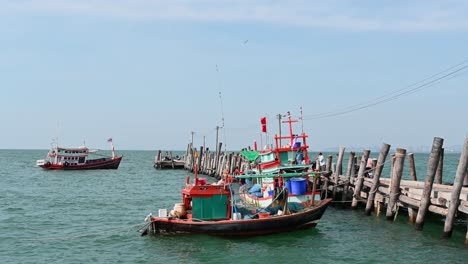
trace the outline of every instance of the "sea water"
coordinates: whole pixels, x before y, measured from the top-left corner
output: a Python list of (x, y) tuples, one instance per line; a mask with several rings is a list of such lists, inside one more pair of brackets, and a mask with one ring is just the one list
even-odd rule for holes
[[(463, 243), (466, 231), (466, 223), (460, 222), (456, 225), (452, 239), (440, 240), (444, 223), (442, 217), (430, 214), (422, 232), (416, 231), (402, 212), (395, 222), (386, 221), (384, 216), (365, 216), (363, 209), (353, 211), (333, 206), (329, 207), (316, 228), (272, 235), (242, 238), (227, 238), (202, 235), (165, 235), (141, 237), (138, 230), (143, 224), (144, 218), (151, 212), (156, 216), (159, 209), (171, 209), (175, 203), (181, 202), (181, 189), (190, 173), (183, 170), (154, 170), (153, 165), (155, 151), (120, 151), (124, 156), (119, 170), (62, 171), (45, 171), (35, 166), (35, 161), (44, 157), (46, 150), (0, 150), (0, 263), (468, 263), (468, 250)], [(460, 154), (445, 154), (444, 181), (452, 181)], [(415, 154), (420, 181), (425, 178), (428, 154)], [(406, 170), (404, 178), (410, 179)], [(208, 177), (208, 182), (214, 180)]]

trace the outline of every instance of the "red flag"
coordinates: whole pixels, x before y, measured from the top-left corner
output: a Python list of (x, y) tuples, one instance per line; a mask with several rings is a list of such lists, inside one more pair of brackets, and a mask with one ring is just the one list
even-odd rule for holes
[(261, 120), (262, 128), (262, 132), (266, 133), (267, 132), (266, 123), (266, 117), (262, 117)]

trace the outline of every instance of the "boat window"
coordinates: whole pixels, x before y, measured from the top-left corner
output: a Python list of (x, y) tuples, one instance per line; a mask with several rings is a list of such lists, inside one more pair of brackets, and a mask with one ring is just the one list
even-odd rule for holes
[(275, 154), (273, 152), (263, 155), (261, 155), (261, 162), (267, 162), (274, 161), (275, 159)]

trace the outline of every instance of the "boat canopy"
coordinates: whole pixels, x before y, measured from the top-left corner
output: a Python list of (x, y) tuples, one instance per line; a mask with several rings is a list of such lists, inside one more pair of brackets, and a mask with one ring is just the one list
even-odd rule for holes
[(249, 151), (245, 150), (240, 152), (248, 161), (255, 161), (259, 156), (260, 155), (258, 151)]
[(245, 174), (236, 176), (236, 178), (244, 179), (249, 178), (267, 178), (282, 177), (287, 178), (296, 177), (307, 176), (305, 175), (313, 176), (317, 175), (320, 173), (309, 171), (311, 172), (304, 172), (284, 173), (274, 173), (254, 174)]

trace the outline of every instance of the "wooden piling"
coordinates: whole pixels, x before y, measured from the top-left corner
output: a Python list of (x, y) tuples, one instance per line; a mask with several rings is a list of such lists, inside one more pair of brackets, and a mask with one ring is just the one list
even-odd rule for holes
[(348, 166), (346, 176), (347, 177), (343, 186), (343, 190), (342, 201), (344, 202), (347, 200), (350, 182), (351, 182), (351, 177), (354, 177), (355, 171), (354, 160), (355, 156), (355, 152), (350, 152), (349, 155)]
[(355, 173), (354, 160), (355, 156), (355, 152), (350, 152), (349, 155), (347, 171), (346, 176), (349, 177), (353, 176)]
[(198, 164), (198, 168), (199, 170), (203, 168), (202, 165), (202, 160), (204, 152), (204, 147), (202, 146), (200, 146), (200, 151), (199, 151), (197, 159), (198, 159), (197, 164)]
[(417, 181), (417, 177), (415, 165), (414, 156), (413, 152), (408, 154), (408, 159), (410, 175), (412, 179), (412, 180)]
[(403, 171), (403, 167), (406, 154), (406, 149), (397, 148), (396, 152), (392, 178), (392, 188), (391, 186), (389, 201), (387, 206), (386, 217), (387, 220), (394, 220), (394, 217), (398, 209), (397, 208), (398, 197), (400, 194), (400, 182), (402, 177)]
[(415, 224), (415, 230), (422, 230), (424, 225), (424, 219), (430, 203), (432, 188), (433, 183), (440, 157), (440, 153), (443, 145), (443, 138), (434, 137), (431, 153), (429, 159), (427, 170), (425, 183), (423, 192)]
[[(409, 169), (411, 178), (413, 181), (417, 181), (417, 176), (416, 171), (414, 158), (414, 154), (409, 152), (408, 157)], [(408, 221), (411, 223), (415, 223), (417, 215), (418, 210), (417, 209), (412, 207), (408, 207)]]
[(465, 174), (463, 186), (466, 187), (468, 187), (468, 171), (466, 171)]
[(358, 203), (358, 199), (361, 199), (361, 195), (360, 197), (362, 187), (363, 185), (364, 176), (367, 160), (369, 156), (370, 152), (370, 150), (364, 150), (363, 153), (360, 163), (359, 171), (358, 174), (357, 178), (355, 182), (355, 188), (352, 202), (351, 207), (351, 209), (357, 209)]
[(339, 150), (337, 162), (335, 173), (334, 184), (333, 195), (333, 199), (336, 199), (336, 194), (339, 183), (340, 174), (342, 170), (342, 163), (345, 149), (346, 148), (342, 146)]
[(452, 191), (450, 203), (444, 226), (444, 231), (442, 237), (447, 238), (451, 237), (453, 229), (453, 224), (460, 200), (459, 201), (461, 191), (468, 166), (468, 137), (466, 137), (460, 158), (453, 186), (453, 191)]
[(379, 186), (379, 182), (381, 175), (385, 162), (385, 161), (390, 149), (390, 145), (385, 143), (383, 143), (379, 156), (376, 167), (375, 167), (373, 179), (372, 186), (369, 192), (369, 195), (367, 200), (365, 212), (368, 217), (373, 209), (375, 194)]
[(325, 170), (326, 172), (330, 172), (331, 170), (332, 161), (333, 157), (332, 155), (328, 155), (327, 158), (326, 162), (326, 166)]
[(443, 169), (444, 153), (444, 148), (442, 148), (440, 154), (440, 156), (436, 173), (434, 183), (438, 184), (442, 184), (443, 173)]

